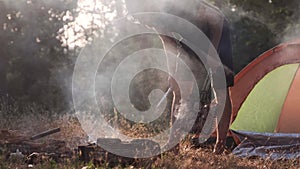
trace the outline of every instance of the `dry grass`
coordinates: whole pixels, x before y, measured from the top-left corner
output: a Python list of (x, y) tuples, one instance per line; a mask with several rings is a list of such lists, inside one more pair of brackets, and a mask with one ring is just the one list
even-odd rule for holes
[[(177, 168), (214, 168), (218, 169), (225, 168), (241, 168), (250, 169), (259, 168), (263, 169), (268, 168), (272, 169), (275, 168), (300, 168), (300, 159), (275, 161), (260, 159), (259, 158), (245, 159), (239, 158), (232, 155), (229, 150), (221, 155), (216, 155), (212, 153), (213, 145), (208, 145), (204, 147), (196, 149), (190, 148), (189, 142), (182, 142), (180, 146), (180, 153), (177, 155), (171, 152), (166, 152), (156, 159), (152, 165), (152, 168), (164, 168), (168, 169)], [(0, 128), (5, 129), (13, 129), (22, 131), (26, 134), (30, 135), (35, 134), (50, 128), (61, 127), (61, 132), (46, 138), (48, 139), (52, 138), (64, 140), (68, 142), (70, 147), (75, 147), (85, 141), (87, 136), (81, 128), (80, 123), (73, 116), (67, 115), (50, 115), (50, 112), (45, 111), (37, 106), (33, 104), (21, 109), (17, 105), (7, 106), (0, 105)], [(81, 168), (85, 166), (88, 168), (96, 168), (92, 163), (86, 164), (81, 163), (75, 155), (72, 159), (68, 159), (59, 164), (54, 161), (50, 161), (34, 166), (34, 168), (43, 169), (43, 168), (50, 169), (63, 168), (67, 169), (72, 168)], [(22, 161), (7, 160), (1, 149), (0, 150), (0, 169), (11, 168), (27, 168), (27, 165)], [(141, 126), (137, 126), (131, 126), (132, 132), (127, 132), (134, 135), (141, 132), (146, 134), (145, 137), (149, 136), (157, 132)], [(137, 163), (137, 165), (121, 167), (121, 165), (115, 166), (115, 168), (137, 168), (135, 167), (143, 168), (143, 163)], [(107, 168), (108, 164), (103, 164), (97, 168)], [(151, 133), (148, 135), (145, 133)]]
[[(192, 149), (182, 147), (180, 150), (180, 154), (176, 155), (172, 152), (168, 152), (161, 155), (161, 157), (156, 159), (152, 165), (152, 168), (157, 168), (174, 169), (180, 168), (184, 169), (186, 168), (197, 169), (201, 168), (218, 169), (230, 169), (234, 168), (247, 169), (257, 169), (255, 168), (264, 169), (274, 169), (289, 168), (293, 169), (300, 168), (300, 163), (299, 159), (291, 160), (285, 160), (277, 161), (265, 160), (257, 158), (251, 159), (244, 159), (238, 158), (228, 153), (228, 152), (221, 155), (216, 155), (212, 153), (212, 146), (204, 147), (206, 148)], [(108, 164), (104, 164), (97, 166), (91, 163), (85, 164), (81, 162), (76, 158), (73, 158), (59, 164), (53, 161), (49, 161), (42, 164), (39, 164), (33, 167), (35, 168), (42, 169), (54, 168), (53, 169), (63, 168), (67, 169), (72, 168), (80, 168), (84, 167), (93, 168), (108, 168)], [(27, 166), (22, 162), (8, 161), (4, 160), (3, 155), (0, 159), (0, 169), (11, 168), (26, 168)], [(143, 163), (137, 163), (136, 165), (128, 166), (116, 166), (113, 168), (143, 168)]]
[(228, 152), (221, 155), (216, 155), (212, 153), (212, 145), (211, 148), (190, 149), (182, 150), (181, 151), (180, 155), (175, 156), (174, 154), (170, 153), (165, 155), (165, 158), (160, 159), (156, 161), (157, 168), (212, 168), (221, 169), (242, 168), (249, 169), (262, 168), (260, 169), (267, 168), (273, 169), (280, 168), (300, 168), (299, 160), (274, 161), (261, 159), (257, 158), (253, 159), (245, 159), (239, 158), (234, 156)]

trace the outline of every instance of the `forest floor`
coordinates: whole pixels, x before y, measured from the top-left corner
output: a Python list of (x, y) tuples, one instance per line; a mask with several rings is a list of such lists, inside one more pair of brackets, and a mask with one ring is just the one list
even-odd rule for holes
[[(213, 154), (213, 141), (211, 144), (207, 144), (199, 148), (192, 148), (188, 140), (184, 142), (180, 143), (180, 149), (179, 153), (175, 155), (173, 152), (165, 152), (158, 157), (152, 160), (151, 168), (164, 168), (168, 169), (177, 168), (214, 168), (218, 169), (227, 168), (231, 168), (252, 169), (259, 168), (263, 169), (268, 168), (272, 169), (291, 168), (300, 168), (300, 159), (288, 160), (279, 160), (275, 161), (256, 158), (240, 158), (231, 154), (232, 147), (227, 149), (223, 154), (219, 155)], [(37, 115), (36, 113), (29, 113), (22, 117), (5, 115), (0, 113), (0, 129), (18, 130), (27, 135), (31, 136), (40, 132), (56, 127), (60, 127), (61, 131), (60, 132), (44, 138), (39, 141), (45, 141), (51, 139), (65, 140), (68, 147), (75, 148), (79, 145), (84, 143), (87, 137), (80, 124), (76, 118), (66, 115), (58, 118), (48, 117), (46, 112), (41, 115)], [(60, 162), (51, 159), (29, 167), (40, 169), (58, 169), (63, 168), (67, 169), (71, 168), (78, 169), (83, 168), (87, 169), (98, 168), (145, 168), (146, 163), (138, 161), (128, 165), (117, 164), (113, 166), (107, 163), (103, 163), (97, 166), (92, 162), (84, 163), (78, 159), (78, 154), (74, 153), (73, 157), (64, 160)], [(25, 160), (20, 160), (7, 158), (7, 152), (5, 155), (5, 148), (0, 146), (0, 169), (18, 169), (29, 168), (28, 164), (25, 163)], [(146, 129), (141, 129), (140, 125), (135, 128), (133, 125), (131, 135), (136, 135), (136, 133), (147, 133)], [(16, 113), (15, 108), (9, 112), (12, 113)], [(25, 110), (29, 112), (31, 110)]]
[[(202, 168), (229, 169), (233, 168), (250, 169), (257, 169), (255, 168), (263, 169), (300, 168), (300, 160), (285, 160), (277, 161), (265, 160), (257, 158), (248, 159), (244, 159), (233, 156), (230, 152), (226, 152), (221, 155), (216, 155), (212, 153), (212, 146), (208, 146), (208, 147), (196, 149), (191, 149), (182, 147), (180, 150), (180, 154), (175, 155), (171, 152), (164, 153), (160, 157), (155, 159), (150, 168), (164, 168), (168, 169), (177, 168), (198, 168)], [(120, 164), (115, 166), (109, 166), (109, 164), (94, 165), (92, 162), (86, 163), (81, 162), (78, 158), (74, 157), (64, 162), (58, 163), (54, 161), (49, 161), (38, 164), (33, 166), (32, 168), (43, 169), (58, 169), (62, 168), (67, 169), (72, 168), (77, 169), (84, 168), (88, 169), (99, 168), (143, 168), (143, 163), (135, 163), (130, 165), (124, 166)], [(16, 169), (29, 168), (27, 164), (23, 161), (16, 161), (6, 160), (4, 156), (0, 156), (0, 169)]]
[[(65, 159), (59, 162), (50, 159), (34, 165), (29, 168), (44, 169), (61, 169), (59, 168), (68, 169), (79, 169), (83, 168), (87, 169), (102, 168), (126, 168), (130, 169), (134, 168), (156, 168), (175, 169), (180, 168), (184, 169), (189, 168), (195, 168), (230, 169), (234, 168), (249, 169), (257, 169), (255, 168), (263, 169), (300, 168), (300, 159), (288, 160), (279, 160), (275, 161), (271, 160), (266, 160), (258, 158), (240, 158), (235, 156), (231, 154), (231, 148), (227, 148), (227, 149), (222, 155), (217, 155), (212, 152), (213, 148), (213, 142), (202, 146), (199, 148), (191, 148), (190, 144), (188, 141), (180, 143), (180, 150), (178, 154), (174, 154), (172, 151), (163, 153), (158, 157), (153, 159), (149, 167), (149, 162), (137, 161), (130, 164), (125, 165), (121, 163), (112, 165), (108, 163), (102, 163), (97, 165), (92, 161), (85, 163), (80, 160), (78, 154), (74, 153), (74, 154), (71, 158)], [(1, 153), (5, 151), (0, 151), (0, 169), (24, 169), (30, 167), (26, 164), (24, 159), (20, 160), (15, 159), (7, 158), (7, 154)], [(51, 136), (54, 137), (59, 138), (59, 136)], [(148, 165), (148, 167), (144, 166)]]

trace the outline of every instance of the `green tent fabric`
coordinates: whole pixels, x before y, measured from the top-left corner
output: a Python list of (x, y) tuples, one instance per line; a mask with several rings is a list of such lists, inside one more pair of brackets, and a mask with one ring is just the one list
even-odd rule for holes
[(267, 74), (257, 83), (244, 102), (238, 112), (236, 118), (229, 129), (235, 130), (239, 130), (257, 132), (274, 132), (279, 118), (284, 101), (288, 93), (291, 84), (299, 66), (299, 64), (288, 64), (277, 68)]
[(272, 159), (293, 159), (300, 158), (300, 106), (299, 102), (300, 98), (300, 38), (293, 41), (281, 44), (265, 52), (249, 64), (235, 76), (235, 81), (234, 86), (230, 89), (230, 93), (232, 101), (232, 124), (230, 128), (231, 133), (235, 141), (238, 145), (231, 153), (240, 157), (258, 157)]

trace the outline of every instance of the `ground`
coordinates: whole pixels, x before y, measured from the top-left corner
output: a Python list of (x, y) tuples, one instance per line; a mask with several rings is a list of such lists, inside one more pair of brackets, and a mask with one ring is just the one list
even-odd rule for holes
[[(238, 158), (231, 154), (231, 148), (228, 148), (227, 151), (220, 155), (216, 155), (212, 153), (213, 147), (213, 143), (197, 148), (191, 148), (190, 142), (187, 141), (180, 143), (180, 153), (176, 155), (172, 152), (167, 152), (154, 159), (151, 168), (167, 168), (165, 169), (174, 168), (214, 168), (218, 169), (225, 168), (243, 168), (247, 169), (262, 168), (262, 169), (267, 168), (273, 169), (280, 168), (300, 168), (300, 159), (274, 161), (257, 158)], [(9, 116), (9, 113), (16, 113), (16, 109), (9, 109), (1, 107), (0, 129), (13, 129), (22, 131), (29, 136), (51, 128), (59, 127), (61, 128), (61, 132), (45, 138), (41, 139), (41, 141), (54, 138), (66, 141), (68, 146), (75, 149), (78, 144), (82, 144), (86, 138), (86, 135), (80, 126), (79, 122), (73, 116), (69, 115), (47, 117), (47, 113), (27, 113), (26, 116)], [(82, 162), (78, 159), (78, 155), (73, 155), (73, 158), (66, 159), (59, 163), (51, 159), (40, 164), (34, 165), (33, 168), (42, 169), (50, 169), (63, 168), (67, 169), (72, 168), (96, 168), (93, 162), (85, 163)], [(7, 159), (4, 149), (0, 149), (0, 169), (15, 169), (26, 168), (28, 167), (23, 160), (13, 159)], [(138, 161), (132, 165), (123, 166), (120, 164), (116, 164), (114, 168), (142, 168), (148, 163), (143, 161)], [(153, 134), (158, 131), (148, 131), (140, 126), (130, 126), (134, 131), (129, 132), (134, 135), (138, 133), (145, 133), (149, 132)], [(97, 167), (100, 168), (109, 168), (109, 164), (104, 163)], [(37, 110), (26, 110), (28, 112), (37, 112)], [(4, 114), (3, 111), (8, 112), (8, 114)]]
[[(257, 158), (249, 159), (243, 159), (235, 157), (228, 152), (221, 155), (214, 155), (212, 152), (212, 146), (208, 146), (204, 148), (192, 149), (182, 146), (179, 155), (175, 155), (171, 152), (167, 153), (164, 153), (161, 157), (156, 159), (152, 165), (152, 168), (164, 168), (168, 169), (177, 168), (212, 168), (221, 169), (230, 168), (252, 169), (259, 168), (263, 169), (268, 168), (273, 169), (280, 168), (300, 168), (300, 160), (287, 160), (275, 161), (265, 160)], [(74, 158), (59, 164), (54, 161), (49, 161), (35, 166), (32, 168), (45, 169), (50, 169), (63, 168), (67, 169), (72, 168), (80, 168), (84, 167), (91, 168), (96, 168), (92, 163), (85, 164), (81, 162), (78, 159)], [(5, 161), (3, 155), (0, 160), (0, 169), (11, 168), (27, 168), (27, 165), (21, 162)], [(141, 166), (144, 164), (139, 164), (135, 165), (127, 166), (124, 167), (120, 166), (113, 167), (116, 168), (136, 168), (138, 165)], [(99, 168), (110, 168), (105, 164), (97, 167)]]
[[(151, 168), (163, 168), (167, 169), (188, 168), (202, 168), (229, 169), (233, 168), (250, 169), (254, 169), (258, 168), (263, 169), (300, 168), (300, 159), (288, 160), (280, 160), (274, 161), (270, 160), (266, 160), (258, 158), (242, 158), (236, 157), (231, 154), (231, 150), (228, 148), (222, 155), (217, 155), (212, 153), (213, 147), (213, 142), (198, 148), (192, 148), (189, 142), (185, 141), (180, 143), (180, 150), (179, 154), (174, 155), (174, 152), (167, 152), (154, 159)], [(79, 160), (78, 154), (74, 154), (72, 158), (68, 158), (61, 161), (62, 162), (57, 162), (53, 160), (46, 160), (39, 164), (33, 166), (33, 168), (42, 169), (61, 169), (59, 168), (68, 169), (73, 169), (81, 168), (85, 167), (86, 169), (101, 168), (144, 168), (144, 166), (149, 165), (149, 160), (139, 160), (129, 165), (122, 165), (121, 163), (113, 165), (107, 163), (103, 163), (99, 165), (95, 165), (92, 160), (88, 163), (85, 163)], [(0, 169), (28, 168), (28, 164), (25, 164), (24, 160), (20, 160), (12, 158), (8, 160), (5, 155), (1, 153), (0, 162)]]

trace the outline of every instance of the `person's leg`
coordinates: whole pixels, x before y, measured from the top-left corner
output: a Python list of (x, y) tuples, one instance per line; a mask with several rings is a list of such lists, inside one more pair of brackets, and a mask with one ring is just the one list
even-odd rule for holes
[(218, 125), (217, 130), (217, 138), (216, 143), (214, 149), (214, 153), (219, 154), (223, 152), (225, 147), (226, 139), (229, 128), (231, 117), (232, 108), (230, 96), (229, 91), (229, 89), (227, 89), (227, 94), (224, 111)]
[[(171, 126), (170, 135), (167, 146), (167, 149), (171, 149), (171, 150), (174, 154), (178, 154), (179, 152), (179, 144), (175, 145), (178, 141), (180, 138), (179, 133), (178, 135), (179, 129), (175, 126), (173, 125), (176, 119), (176, 115), (174, 115), (178, 112), (176, 112), (180, 103), (179, 104), (180, 94), (179, 95), (178, 90), (174, 90), (172, 93), (173, 98), (171, 108)], [(174, 147), (169, 147), (173, 145)]]
[[(232, 59), (232, 46), (230, 32), (230, 27), (228, 22), (225, 18), (223, 25), (222, 36), (220, 41), (219, 44), (218, 50), (221, 61), (224, 66), (224, 72), (225, 70), (227, 86), (233, 86), (234, 82), (233, 62)], [(215, 153), (222, 153), (225, 147), (225, 143), (227, 134), (229, 128), (231, 117), (232, 108), (230, 96), (229, 89), (227, 89), (227, 94), (225, 106), (221, 119), (219, 122), (217, 129), (217, 139), (216, 144), (214, 150)]]

